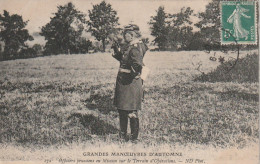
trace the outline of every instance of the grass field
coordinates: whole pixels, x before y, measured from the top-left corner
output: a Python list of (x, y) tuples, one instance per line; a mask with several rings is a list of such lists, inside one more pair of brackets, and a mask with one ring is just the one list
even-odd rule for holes
[[(43, 57), (29, 59), (0, 62), (0, 85), (1, 89), (0, 110), (0, 126), (1, 130), (0, 141), (2, 150), (9, 147), (24, 147), (29, 148), (36, 147), (40, 148), (70, 145), (91, 144), (94, 148), (97, 143), (107, 145), (125, 144), (118, 141), (118, 114), (112, 104), (113, 100), (115, 83), (119, 63), (106, 53), (101, 54), (73, 55), (63, 55)], [(219, 63), (208, 60), (210, 55), (199, 51), (195, 52), (148, 52), (145, 57), (145, 63), (151, 70), (150, 75), (144, 85), (145, 91), (145, 98), (142, 111), (140, 111), (140, 133), (138, 146), (142, 147), (143, 149), (160, 145), (180, 146), (188, 152), (191, 145), (199, 145), (202, 152), (206, 147), (214, 149), (218, 148), (222, 149), (231, 148), (245, 148), (253, 144), (258, 144), (259, 131), (258, 122), (258, 106), (259, 95), (258, 82), (209, 82), (193, 81), (202, 74), (197, 69), (200, 64), (200, 71), (208, 73), (216, 69)], [(218, 52), (215, 54), (234, 58), (236, 54), (222, 54)], [(1, 159), (17, 159), (14, 157), (1, 156)], [(242, 52), (241, 57), (246, 56), (246, 52)]]

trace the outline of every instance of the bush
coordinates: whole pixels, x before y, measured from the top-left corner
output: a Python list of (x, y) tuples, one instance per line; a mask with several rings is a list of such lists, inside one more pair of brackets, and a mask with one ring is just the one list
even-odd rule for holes
[(1, 50), (1, 45), (0, 47), (0, 61), (2, 61), (4, 59), (3, 54), (3, 52)]
[(213, 71), (207, 74), (203, 74), (195, 79), (195, 81), (201, 81), (206, 82), (204, 81), (213, 82), (237, 82), (241, 83), (246, 82), (258, 82), (259, 77), (258, 74), (259, 55), (255, 53), (252, 55), (248, 55), (245, 57), (238, 60), (236, 65), (231, 69), (230, 69), (235, 62), (235, 60), (232, 60), (224, 62)]
[(21, 59), (28, 58), (36, 57), (36, 53), (38, 53), (32, 48), (24, 48), (19, 52), (19, 56), (16, 58), (23, 58)]
[(41, 56), (43, 52), (42, 53), (43, 49), (42, 46), (39, 44), (34, 44), (32, 48), (35, 52), (36, 52), (37, 56)]

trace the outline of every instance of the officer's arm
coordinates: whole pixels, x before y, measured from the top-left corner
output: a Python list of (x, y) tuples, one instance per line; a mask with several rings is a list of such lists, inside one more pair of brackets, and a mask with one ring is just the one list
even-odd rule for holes
[(121, 61), (122, 57), (122, 54), (119, 49), (120, 49), (119, 45), (115, 43), (114, 43), (111, 48), (113, 48), (114, 52), (114, 54), (112, 56), (119, 61)]
[(131, 68), (131, 73), (133, 77), (135, 77), (141, 74), (142, 68), (142, 57), (141, 52), (137, 49), (139, 48), (134, 47), (130, 52)]

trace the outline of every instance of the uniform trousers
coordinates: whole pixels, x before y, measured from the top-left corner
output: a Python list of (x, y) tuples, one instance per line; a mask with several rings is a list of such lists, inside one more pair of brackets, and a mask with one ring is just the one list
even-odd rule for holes
[(139, 131), (139, 121), (138, 114), (137, 110), (122, 110), (118, 109), (119, 114), (120, 126), (120, 137), (126, 140), (127, 140), (127, 134), (128, 118), (130, 119), (131, 138), (129, 138), (133, 141), (137, 140)]

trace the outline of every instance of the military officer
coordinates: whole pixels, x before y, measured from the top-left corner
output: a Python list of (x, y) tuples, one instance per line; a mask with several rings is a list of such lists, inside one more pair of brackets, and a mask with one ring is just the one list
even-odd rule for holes
[(144, 55), (148, 48), (140, 39), (141, 35), (138, 26), (134, 24), (130, 24), (126, 26), (125, 25), (123, 33), (124, 39), (126, 44), (119, 49), (121, 50), (115, 49), (113, 57), (120, 61), (120, 66), (116, 81), (115, 95), (114, 100), (114, 104), (117, 108), (119, 113), (120, 131), (120, 137), (127, 140), (127, 129), (128, 119), (130, 119), (131, 137), (132, 142), (137, 140), (139, 131), (139, 125), (138, 110), (141, 110), (141, 104), (143, 95), (143, 91), (142, 86), (143, 81), (140, 77), (142, 71), (143, 63), (143, 59)]

